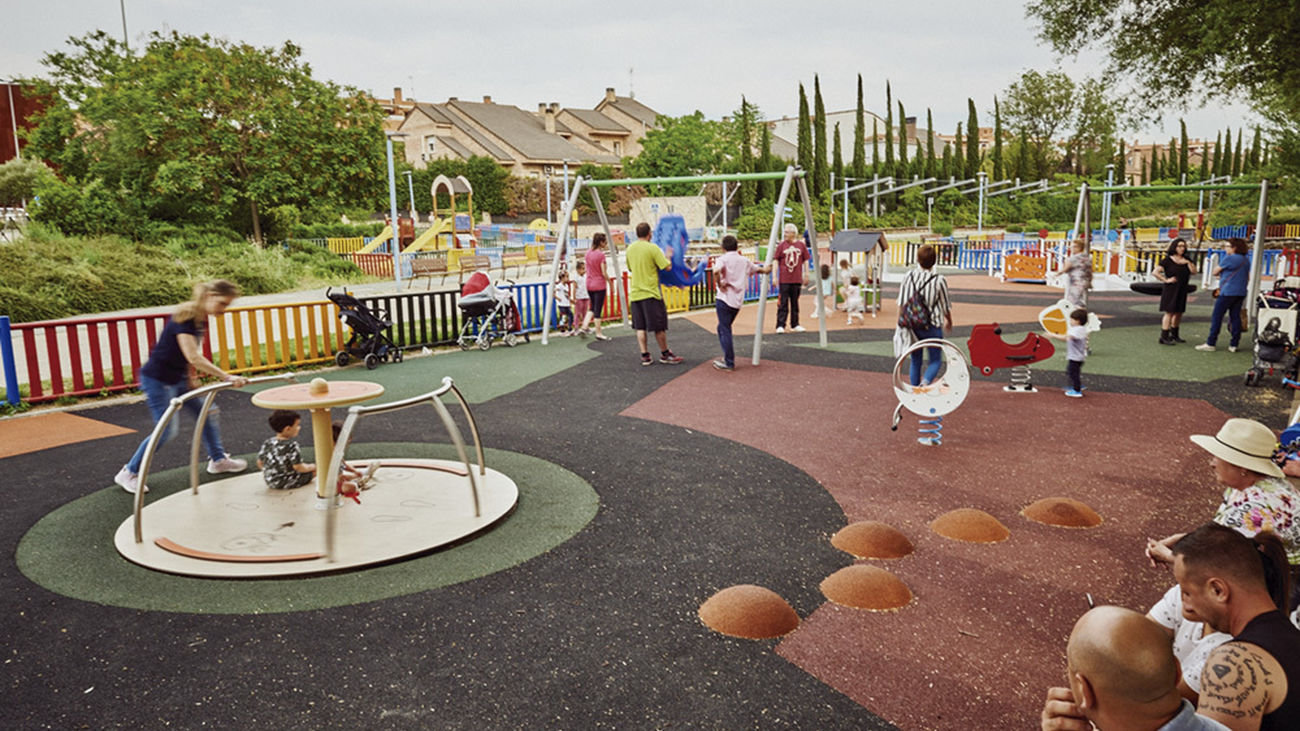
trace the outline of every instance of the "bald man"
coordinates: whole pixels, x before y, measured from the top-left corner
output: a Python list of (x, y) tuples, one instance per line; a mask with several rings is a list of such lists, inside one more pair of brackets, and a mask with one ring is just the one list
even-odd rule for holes
[(1076, 622), (1067, 644), (1067, 679), (1070, 686), (1049, 688), (1041, 719), (1042, 731), (1089, 731), (1094, 727), (1103, 731), (1226, 731), (1226, 726), (1197, 714), (1193, 706), (1178, 694), (1179, 668), (1172, 652), (1169, 637), (1159, 625), (1137, 612), (1113, 606), (1092, 609)]
[(774, 254), (774, 266), (778, 272), (779, 297), (777, 311), (776, 333), (784, 333), (788, 314), (791, 330), (802, 333), (806, 329), (799, 324), (799, 298), (802, 287), (808, 280), (808, 265), (810, 254), (804, 242), (798, 238), (798, 230), (794, 224), (787, 223), (784, 227), (784, 238), (778, 245)]

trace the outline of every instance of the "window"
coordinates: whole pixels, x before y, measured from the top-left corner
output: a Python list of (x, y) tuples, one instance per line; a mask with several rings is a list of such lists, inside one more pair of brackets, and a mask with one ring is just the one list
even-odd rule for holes
[(425, 136), (425, 148), (427, 153), (433, 153), (437, 151), (436, 146), (436, 136)]
[(622, 143), (619, 141), (613, 141), (613, 150), (615, 155), (622, 156)]

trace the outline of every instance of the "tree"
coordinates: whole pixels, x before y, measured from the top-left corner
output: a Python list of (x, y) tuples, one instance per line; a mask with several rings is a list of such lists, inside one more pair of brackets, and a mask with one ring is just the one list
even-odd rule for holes
[[(759, 119), (758, 109), (755, 105), (748, 103), (746, 99), (742, 94), (742, 102), (738, 110), (734, 113), (737, 141), (739, 148), (739, 157), (737, 173), (749, 173), (755, 171), (755, 161), (753, 152), (754, 142), (754, 128)], [(751, 205), (755, 202), (756, 187), (754, 183), (746, 182), (740, 184), (739, 197), (739, 204), (743, 207)]]
[(954, 152), (953, 175), (960, 179), (967, 179), (965, 173), (965, 164), (963, 156), (963, 139), (962, 124), (958, 123), (956, 131), (954, 147)]
[(1266, 118), (1287, 155), (1300, 158), (1300, 44), (1297, 40), (1297, 8), (1294, 0), (1183, 0), (1120, 2), (1113, 0), (1033, 0), (1027, 13), (1041, 23), (1040, 34), (1058, 53), (1073, 54), (1093, 45), (1103, 45), (1108, 57), (1108, 72), (1130, 78), (1149, 98), (1204, 102), (1206, 97), (1245, 99)]
[(1172, 178), (1177, 185), (1182, 183), (1182, 174), (1179, 169), (1179, 148), (1177, 139), (1171, 137), (1169, 144), (1169, 151), (1166, 160), (1166, 176)]
[(1260, 167), (1262, 142), (1260, 129), (1256, 126), (1254, 133), (1249, 155), (1246, 163), (1245, 172), (1252, 172)]
[(979, 130), (976, 108), (972, 98), (968, 98), (967, 142), (965, 168), (965, 177), (974, 178), (980, 167)]
[(1242, 168), (1242, 131), (1240, 127), (1237, 132), (1237, 139), (1232, 159), (1232, 175), (1235, 177), (1241, 174)]
[(1180, 136), (1179, 159), (1179, 171), (1180, 177), (1189, 174), (1189, 140), (1187, 132), (1185, 120), (1180, 117)]
[(353, 90), (314, 79), (296, 44), (267, 49), (204, 36), (152, 32), (138, 55), (129, 53), (105, 32), (97, 31), (69, 41), (72, 51), (47, 54), (42, 61), (51, 74), (38, 87), (56, 99), (37, 121), (29, 153), (58, 165), (66, 178), (102, 182), (105, 194), (153, 218), (185, 222), (233, 225), (261, 240), (261, 209), (289, 204), (304, 208), (346, 207), (368, 200), (383, 186), (385, 162), (380, 108)]
[(1149, 175), (1149, 171), (1147, 158), (1144, 154), (1141, 159), (1142, 160), (1140, 181), (1142, 185), (1148, 185), (1151, 179)]
[(1115, 139), (1118, 126), (1115, 109), (1121, 106), (1109, 99), (1109, 92), (1102, 80), (1090, 78), (1079, 83), (1075, 88), (1074, 119), (1074, 132), (1069, 141), (1077, 174), (1088, 175), (1097, 173), (1113, 159)]
[(834, 128), (832, 164), (831, 169), (836, 185), (843, 187), (844, 183), (845, 170), (843, 161), (840, 136), (839, 123), (837, 122)]
[(926, 162), (922, 177), (936, 177), (938, 172), (936, 162), (935, 137), (933, 128), (932, 111), (927, 107), (927, 132), (926, 155)]
[(1201, 160), (1198, 176), (1200, 181), (1205, 181), (1210, 177), (1209, 166), (1210, 154), (1207, 145), (1202, 145)]
[(884, 143), (885, 151), (885, 157), (884, 176), (894, 175), (894, 167), (893, 129), (894, 125), (892, 106), (892, 95), (889, 82), (887, 80), (886, 87), (886, 103), (887, 117), (885, 123), (885, 139)]
[(1072, 116), (1073, 108), (1074, 84), (1067, 75), (1058, 71), (1040, 72), (1029, 69), (1003, 93), (1005, 101), (1003, 111), (1011, 128), (1027, 137), (1031, 146), (1034, 177), (1046, 179), (1055, 163), (1054, 143), (1057, 134)]
[(994, 98), (994, 138), (992, 152), (992, 162), (993, 168), (992, 172), (993, 180), (997, 181), (1005, 179), (1005, 175), (1003, 157), (1003, 134), (999, 103), (996, 96)]
[(814, 147), (813, 169), (811, 173), (813, 177), (813, 184), (810, 193), (815, 197), (819, 198), (826, 189), (828, 184), (827, 128), (825, 108), (821, 97), (819, 77), (814, 75), (814, 117), (813, 121)]
[(1023, 182), (1028, 181), (1033, 175), (1033, 166), (1031, 158), (1030, 144), (1027, 131), (1022, 130), (1017, 141), (1016, 160), (1015, 168), (1017, 177)]
[(899, 100), (898, 107), (900, 124), (899, 125), (899, 153), (896, 177), (901, 179), (907, 177), (908, 159), (908, 145), (906, 125), (906, 118), (903, 103)]
[(1212, 177), (1221, 175), (1221, 162), (1222, 132), (1216, 133), (1216, 139), (1213, 150), (1210, 168)]
[[(857, 75), (857, 103), (855, 115), (853, 156), (852, 161), (852, 175), (856, 183), (861, 183), (866, 177), (867, 171), (865, 155), (865, 113), (863, 95), (863, 87), (861, 74)], [(861, 210), (865, 210), (866, 202), (866, 193), (864, 189), (852, 193), (855, 205)]]
[[(628, 164), (628, 173), (634, 177), (665, 177), (701, 175), (716, 172), (720, 169), (725, 157), (724, 153), (725, 141), (721, 123), (705, 119), (704, 114), (698, 110), (691, 114), (678, 117), (659, 116), (655, 128), (649, 129), (641, 142), (642, 152)], [(698, 190), (697, 186), (686, 182), (661, 186), (665, 195), (691, 195)]]
[(43, 184), (50, 182), (56, 177), (53, 171), (44, 163), (29, 156), (25, 158), (14, 158), (0, 166), (0, 206), (19, 206), (32, 199), (36, 190)]
[(945, 142), (941, 164), (941, 177), (945, 179), (949, 179), (956, 176), (953, 168), (952, 151), (951, 145)]
[(1122, 185), (1126, 184), (1127, 177), (1126, 164), (1126, 154), (1124, 142), (1121, 138), (1118, 143), (1118, 152), (1114, 160), (1115, 170), (1115, 180), (1117, 184)]
[(879, 159), (878, 140), (879, 137), (877, 120), (873, 119), (872, 170), (872, 175), (878, 175), (880, 171)]
[(810, 173), (814, 170), (812, 134), (809, 116), (809, 108), (806, 93), (801, 82), (799, 88), (799, 104), (797, 142), (797, 163), (800, 168)]
[[(770, 172), (774, 170), (774, 162), (771, 150), (771, 132), (767, 124), (761, 124), (760, 137), (760, 151), (757, 163), (759, 171)], [(773, 191), (774, 183), (770, 180), (759, 180), (757, 185), (756, 196), (756, 201), (774, 200), (776, 195)]]

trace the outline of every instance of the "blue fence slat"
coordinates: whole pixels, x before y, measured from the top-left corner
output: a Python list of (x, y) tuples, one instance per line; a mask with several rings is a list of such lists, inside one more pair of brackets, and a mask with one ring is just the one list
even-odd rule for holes
[(11, 335), (10, 320), (9, 316), (0, 316), (0, 364), (2, 364), (6, 396), (6, 401), (11, 405), (18, 405), (20, 401), (19, 387), (16, 369), (16, 364)]

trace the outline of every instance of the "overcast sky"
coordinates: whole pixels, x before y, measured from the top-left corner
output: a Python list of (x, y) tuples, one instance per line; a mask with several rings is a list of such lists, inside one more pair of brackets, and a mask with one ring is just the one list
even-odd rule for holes
[[(811, 104), (813, 75), (818, 74), (827, 111), (854, 108), (857, 75), (863, 75), (866, 108), (884, 115), (884, 80), (923, 126), (926, 107), (933, 109), (936, 130), (951, 134), (967, 118), (966, 97), (975, 98), (982, 126), (992, 125), (992, 100), (1028, 69), (1046, 70), (1058, 65), (1077, 80), (1099, 70), (1100, 56), (1060, 61), (1038, 41), (1021, 1), (993, 0), (975, 4), (961, 0), (906, 2), (871, 0), (766, 0), (618, 2), (582, 0), (553, 2), (473, 0), (452, 3), (439, 0), (310, 0), (124, 0), (128, 35), (134, 47), (155, 30), (211, 35), (267, 47), (290, 40), (301, 47), (316, 76), (388, 97), (395, 86), (421, 101), (478, 100), (484, 95), (531, 111), (542, 101), (591, 109), (611, 85), (621, 96), (629, 93), (661, 113), (677, 116), (699, 110), (712, 120), (734, 111), (743, 93), (769, 119), (798, 113), (798, 83), (805, 83)], [(98, 29), (122, 36), (121, 0), (56, 0), (46, 3), (8, 1), (0, 12), (0, 78), (41, 75), (43, 54), (66, 48), (66, 39)], [(1165, 123), (1126, 134), (1130, 138), (1166, 140), (1177, 131), (1177, 116), (1186, 116), (1190, 136), (1214, 138), (1217, 131), (1254, 122), (1245, 105), (1216, 102), (1208, 107), (1180, 110), (1167, 106)]]

